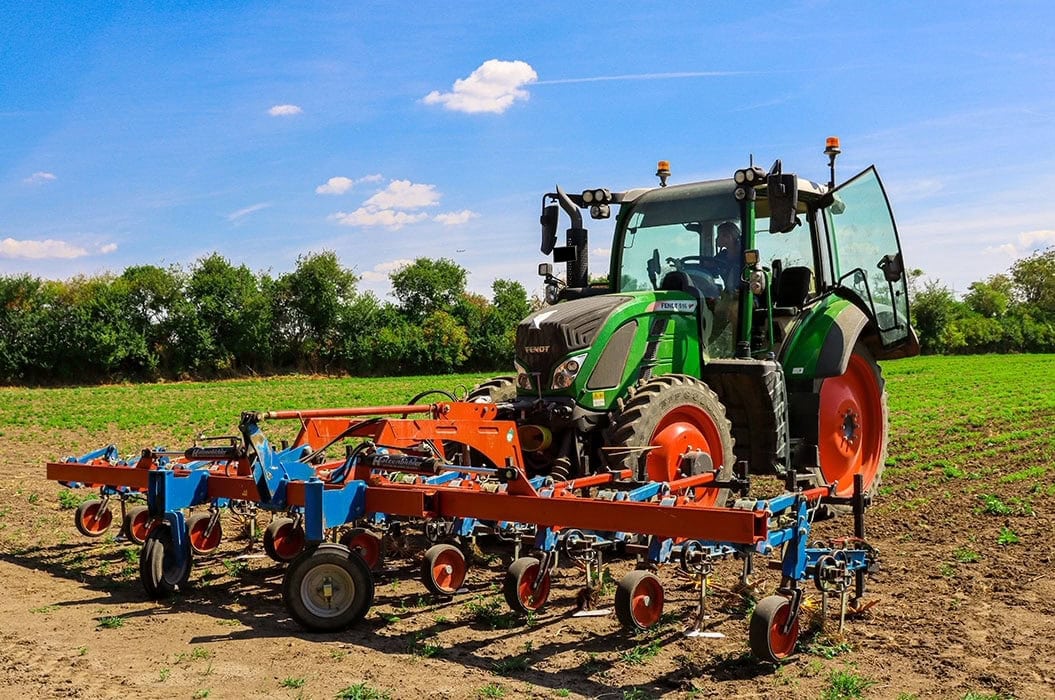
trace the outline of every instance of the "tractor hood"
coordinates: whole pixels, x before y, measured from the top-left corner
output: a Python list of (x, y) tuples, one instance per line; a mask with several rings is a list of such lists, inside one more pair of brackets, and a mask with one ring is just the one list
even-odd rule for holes
[(630, 301), (631, 297), (622, 295), (603, 295), (568, 301), (541, 309), (520, 322), (516, 331), (517, 361), (531, 374), (537, 373), (548, 378), (555, 363), (563, 359), (572, 351), (589, 348), (611, 314), (622, 305)]

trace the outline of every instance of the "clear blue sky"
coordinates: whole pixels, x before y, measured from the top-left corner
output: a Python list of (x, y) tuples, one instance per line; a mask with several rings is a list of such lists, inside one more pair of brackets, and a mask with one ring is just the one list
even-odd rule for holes
[[(509, 3), (23, 2), (0, 0), (0, 274), (30, 273), (55, 279), (146, 263), (187, 265), (213, 250), (256, 270), (289, 271), (300, 253), (331, 249), (364, 278), (360, 288), (387, 291), (387, 270), (416, 256), (451, 257), (470, 271), (470, 288), (486, 293), (494, 277), (516, 278), (535, 291), (540, 196), (558, 183), (570, 189), (653, 185), (656, 160), (670, 159), (676, 182), (729, 176), (752, 155), (765, 167), (779, 156), (786, 170), (825, 181), (824, 137), (840, 135), (844, 178), (874, 162), (888, 185), (908, 262), (962, 292), (970, 282), (1005, 270), (1016, 257), (1055, 244), (1055, 4), (1049, 2)], [(609, 227), (593, 231), (591, 268), (606, 269)]]

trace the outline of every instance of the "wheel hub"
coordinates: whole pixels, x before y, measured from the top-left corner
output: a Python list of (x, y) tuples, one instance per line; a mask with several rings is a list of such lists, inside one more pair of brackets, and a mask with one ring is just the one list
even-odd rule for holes
[(851, 409), (847, 409), (843, 416), (842, 425), (842, 434), (845, 441), (852, 443), (857, 441), (860, 424), (858, 420), (858, 414)]

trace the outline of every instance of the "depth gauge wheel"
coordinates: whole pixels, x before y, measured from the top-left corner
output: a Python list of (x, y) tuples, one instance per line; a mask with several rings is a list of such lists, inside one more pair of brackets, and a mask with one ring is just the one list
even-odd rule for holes
[(856, 473), (863, 476), (864, 493), (869, 494), (878, 488), (886, 457), (888, 438), (888, 411), (885, 384), (880, 368), (862, 343), (857, 343), (851, 355), (844, 375), (824, 379), (821, 385), (818, 422), (818, 441), (821, 474), (825, 483), (839, 482), (835, 496), (848, 497), (853, 494), (853, 478)]
[(430, 592), (438, 596), (451, 597), (460, 589), (465, 580), (467, 569), (465, 557), (461, 550), (450, 544), (437, 544), (426, 551), (422, 563), (421, 574), (423, 583)]
[(650, 572), (642, 570), (636, 570), (628, 573), (620, 579), (615, 596), (615, 612), (621, 624), (626, 628), (633, 631), (645, 630), (658, 623), (662, 615), (664, 603), (664, 590), (662, 584), (656, 576)]
[(358, 554), (365, 562), (371, 571), (375, 571), (380, 567), (382, 559), (382, 540), (378, 535), (364, 528), (354, 528), (343, 533), (339, 539), (339, 543), (346, 547), (352, 552)]
[(149, 531), (140, 553), (139, 560), (140, 580), (148, 597), (155, 600), (167, 597), (184, 587), (189, 579), (192, 567), (192, 556), (189, 546), (185, 557), (181, 557), (174, 544), (170, 524), (160, 523)]
[(777, 663), (788, 656), (794, 651), (800, 630), (798, 616), (793, 622), (789, 630), (783, 631), (791, 611), (791, 601), (784, 596), (772, 595), (759, 602), (752, 614), (749, 625), (749, 644), (752, 654), (762, 661)]
[[(637, 477), (654, 481), (670, 481), (684, 476), (681, 456), (688, 452), (705, 452), (716, 470), (719, 481), (731, 477), (734, 463), (734, 441), (724, 407), (714, 392), (701, 380), (685, 375), (665, 375), (644, 381), (634, 387), (609, 429), (609, 467), (614, 470), (631, 469)], [(700, 505), (723, 507), (728, 499), (729, 489), (699, 487), (697, 491), (702, 494)]]
[(191, 547), (195, 554), (203, 555), (211, 553), (219, 547), (222, 539), (222, 528), (218, 517), (214, 522), (212, 513), (204, 512), (194, 514), (187, 518), (188, 539)]
[(309, 631), (330, 632), (345, 628), (364, 618), (373, 600), (374, 584), (370, 572), (362, 558), (353, 554), (342, 545), (323, 544), (296, 558), (287, 569), (282, 581), (282, 593), (285, 606), (296, 622)]
[(263, 535), (263, 546), (268, 556), (275, 561), (282, 563), (292, 561), (303, 551), (306, 540), (303, 528), (295, 523), (292, 518), (275, 518), (268, 526)]
[(509, 568), (503, 583), (503, 593), (507, 603), (513, 611), (523, 614), (534, 612), (542, 608), (548, 600), (551, 589), (551, 581), (550, 572), (541, 573), (541, 562), (536, 557), (520, 557)]
[(137, 506), (126, 510), (122, 524), (122, 532), (127, 539), (134, 544), (139, 545), (143, 545), (145, 541), (152, 524), (147, 506)]
[(113, 513), (107, 504), (105, 508), (100, 500), (91, 500), (83, 503), (76, 509), (74, 517), (75, 526), (80, 533), (88, 537), (96, 538), (102, 536), (111, 526), (113, 518)]

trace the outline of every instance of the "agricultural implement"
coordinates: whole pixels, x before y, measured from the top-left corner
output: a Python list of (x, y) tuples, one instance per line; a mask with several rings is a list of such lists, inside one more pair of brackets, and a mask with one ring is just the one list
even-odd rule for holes
[[(373, 601), (373, 570), (380, 565), (380, 542), (369, 525), (419, 522), (435, 544), (423, 556), (422, 581), (436, 595), (455, 595), (466, 578), (465, 552), (445, 540), (488, 530), (513, 541), (515, 554), (502, 588), (513, 610), (532, 613), (547, 602), (557, 556), (567, 556), (587, 571), (586, 608), (594, 601), (590, 583), (605, 553), (636, 556), (640, 566), (618, 581), (615, 614), (629, 629), (647, 628), (660, 620), (666, 594), (653, 569), (671, 563), (692, 574), (700, 584), (695, 633), (701, 633), (708, 575), (718, 559), (742, 559), (741, 581), (748, 584), (756, 555), (767, 556), (781, 578), (777, 593), (758, 602), (750, 621), (750, 647), (759, 658), (775, 662), (795, 650), (807, 581), (819, 588), (823, 607), (836, 595), (843, 615), (851, 604), (859, 606), (876, 553), (864, 540), (864, 511), (880, 481), (887, 445), (886, 389), (877, 361), (918, 354), (918, 342), (909, 322), (905, 269), (890, 207), (874, 167), (835, 187), (836, 138), (828, 141), (830, 180), (826, 187), (783, 172), (779, 161), (767, 172), (752, 164), (725, 180), (667, 187), (669, 163), (659, 164), (660, 187), (616, 192), (601, 188), (570, 195), (559, 188), (543, 196), (542, 252), (568, 264), (564, 281), (555, 276), (550, 262), (540, 265), (550, 304), (518, 324), (514, 376), (481, 383), (464, 401), (381, 407), (244, 413), (229, 445), (174, 452), (153, 449), (122, 463), (108, 453), (47, 465), (49, 479), (102, 485), (102, 494), (145, 494), (149, 527), (140, 556), (140, 578), (149, 595), (160, 598), (187, 583), (196, 549), (188, 526), (204, 519), (183, 509), (227, 502), (276, 514), (263, 539), (270, 556), (289, 563), (281, 589), (291, 616), (308, 630), (338, 630), (363, 618)], [(609, 218), (619, 206), (608, 282), (590, 283), (582, 209), (596, 219)], [(814, 522), (845, 512), (853, 514), (853, 536), (827, 543), (808, 543)], [(277, 420), (298, 420), (301, 428), (291, 447), (273, 447), (262, 426)], [(769, 499), (752, 497), (749, 483), (759, 475), (775, 477), (782, 493)], [(560, 211), (571, 219), (566, 246), (555, 246)], [(343, 444), (343, 459), (324, 461)]]

